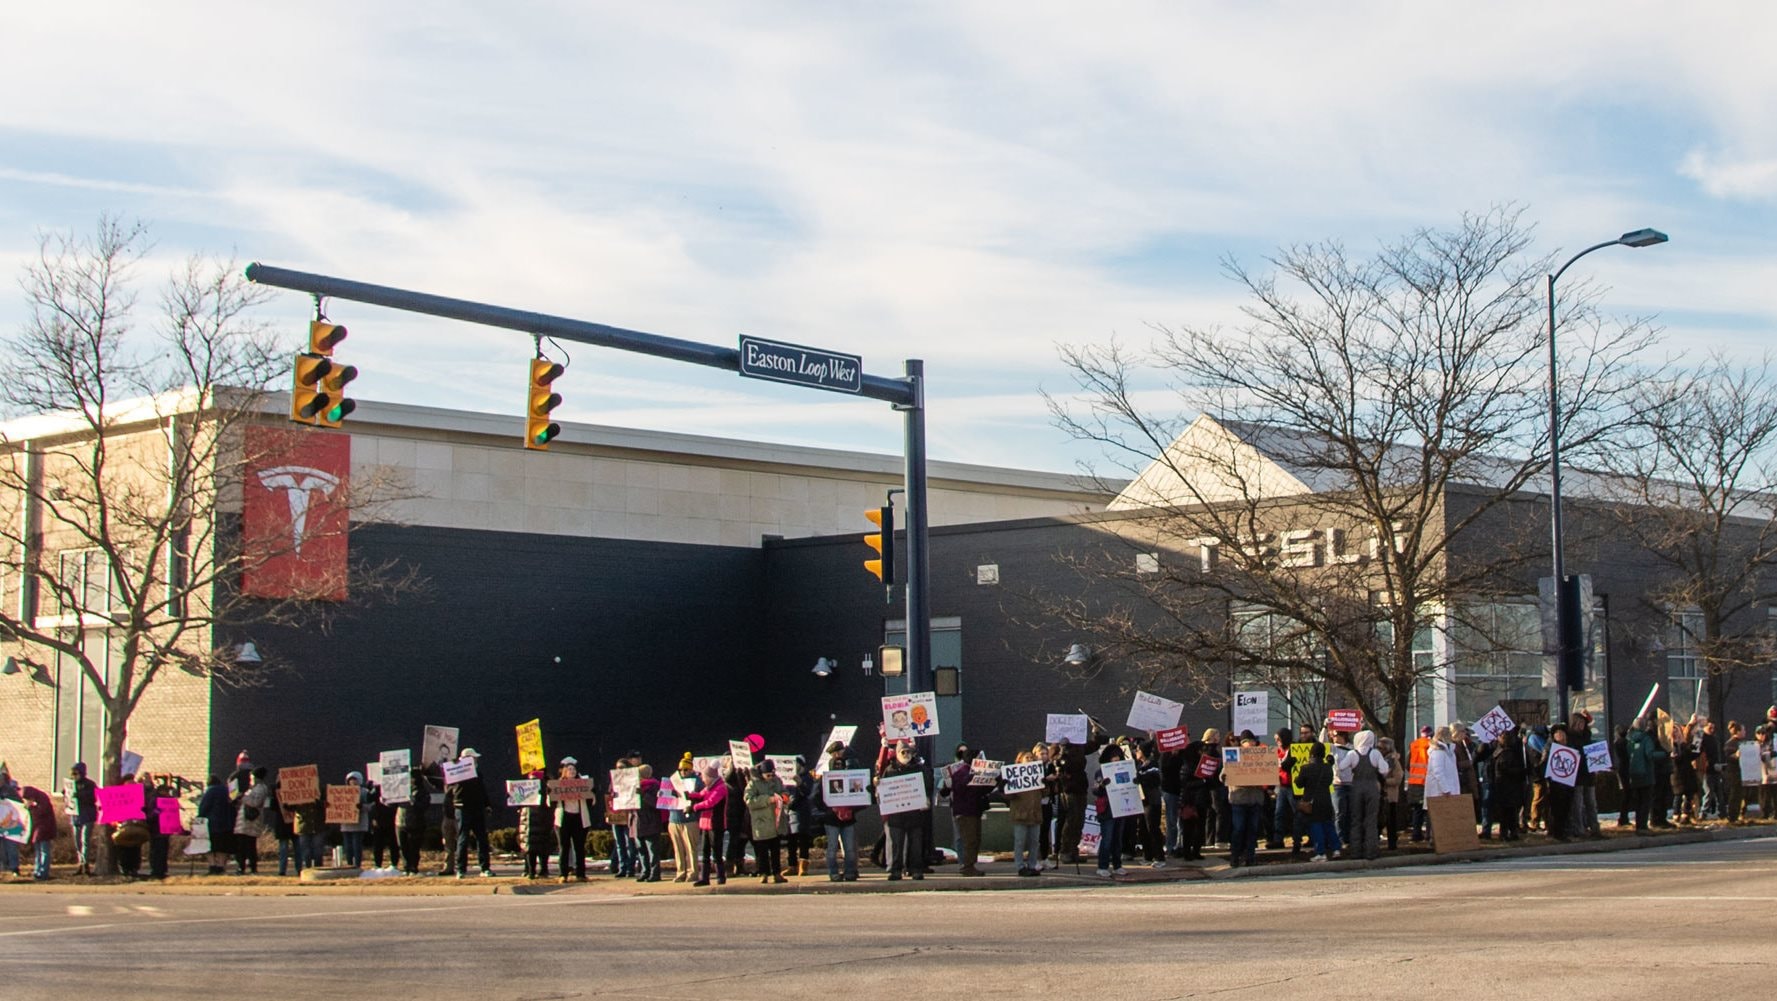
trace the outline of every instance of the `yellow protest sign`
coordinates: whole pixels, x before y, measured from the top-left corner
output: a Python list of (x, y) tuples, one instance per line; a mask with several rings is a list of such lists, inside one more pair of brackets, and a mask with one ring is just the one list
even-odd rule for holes
[(519, 767), (520, 772), (525, 774), (546, 769), (546, 761), (543, 748), (540, 720), (534, 719), (516, 726)]

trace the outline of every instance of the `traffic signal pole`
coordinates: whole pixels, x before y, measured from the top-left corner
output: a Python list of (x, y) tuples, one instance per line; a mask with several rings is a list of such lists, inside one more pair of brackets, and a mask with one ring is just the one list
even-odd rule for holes
[[(742, 372), (740, 350), (563, 317), (252, 263), (244, 272), (250, 282), (309, 294), (496, 327), (738, 372)], [(858, 395), (889, 403), (905, 415), (905, 482), (907, 513), (907, 579), (906, 583), (907, 663), (910, 691), (930, 691), (933, 687), (930, 626), (926, 449), (923, 360), (907, 359), (904, 379), (859, 373)]]

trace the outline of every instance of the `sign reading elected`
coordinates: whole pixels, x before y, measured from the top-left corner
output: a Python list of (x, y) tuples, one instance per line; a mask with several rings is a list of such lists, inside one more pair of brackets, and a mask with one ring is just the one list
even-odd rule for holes
[(861, 357), (741, 335), (739, 339), (739, 375), (853, 394), (860, 393), (862, 386)]

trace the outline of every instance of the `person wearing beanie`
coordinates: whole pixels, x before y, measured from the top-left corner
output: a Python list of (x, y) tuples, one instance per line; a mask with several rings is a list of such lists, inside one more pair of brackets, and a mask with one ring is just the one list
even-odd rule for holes
[(251, 788), (254, 765), (247, 750), (243, 749), (237, 755), (233, 772), (230, 775), (227, 785), (228, 796), (238, 805), (238, 801)]
[(782, 777), (790, 794), (789, 806), (791, 830), (786, 843), (785, 858), (786, 868), (794, 864), (794, 875), (805, 877), (813, 841), (815, 825), (816, 781), (802, 755), (796, 755), (794, 775)]
[(66, 812), (70, 818), (74, 847), (77, 857), (79, 875), (92, 875), (91, 848), (93, 831), (97, 816), (96, 797), (96, 784), (87, 776), (87, 765), (83, 762), (76, 762), (70, 770), (69, 781), (65, 790)]
[[(548, 879), (548, 859), (555, 850), (553, 812), (544, 797), (539, 796), (535, 805), (516, 806), (518, 823), (516, 831), (518, 846), (525, 856), (525, 878), (530, 879)], [(536, 768), (525, 775), (528, 779), (542, 780), (546, 778), (546, 771)]]
[[(558, 865), (561, 883), (566, 883), (571, 879), (581, 882), (586, 882), (585, 839), (593, 824), (597, 800), (596, 780), (593, 780), (591, 794), (584, 798), (565, 799), (552, 795), (544, 801), (553, 805), (553, 819), (560, 851)], [(575, 757), (565, 757), (560, 762), (558, 776), (561, 780), (581, 780)]]
[(674, 774), (665, 778), (663, 782), (671, 783), (681, 794), (680, 800), (685, 806), (668, 811), (668, 833), (673, 852), (675, 865), (675, 882), (691, 882), (701, 841), (701, 832), (696, 823), (696, 815), (690, 804), (689, 795), (701, 789), (702, 785), (694, 770), (694, 756), (687, 750), (679, 760)]
[(749, 814), (756, 859), (761, 883), (784, 883), (779, 852), (780, 839), (788, 832), (788, 819), (784, 807), (788, 798), (784, 783), (776, 776), (774, 763), (768, 757), (758, 763), (746, 784), (743, 795)]

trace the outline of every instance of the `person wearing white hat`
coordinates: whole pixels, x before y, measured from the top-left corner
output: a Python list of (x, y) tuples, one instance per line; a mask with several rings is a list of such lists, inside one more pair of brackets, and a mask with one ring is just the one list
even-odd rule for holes
[[(593, 822), (593, 806), (597, 792), (595, 785), (592, 791), (592, 797), (566, 801), (552, 797), (555, 825), (558, 834), (559, 850), (558, 866), (561, 882), (566, 883), (571, 879), (586, 882), (585, 837)], [(570, 756), (562, 759), (559, 765), (558, 779), (575, 781), (581, 777), (577, 769), (577, 759)]]
[[(492, 875), (490, 867), (490, 847), (487, 831), (488, 799), (483, 778), (478, 774), (448, 785), (446, 792), (446, 809), (455, 811), (457, 831), (455, 853), (455, 874), (458, 879), (464, 878), (467, 869), (469, 845), (472, 836), (476, 843), (481, 876), (488, 877)], [(480, 754), (471, 747), (464, 747), (459, 756), (459, 761), (478, 759)]]

